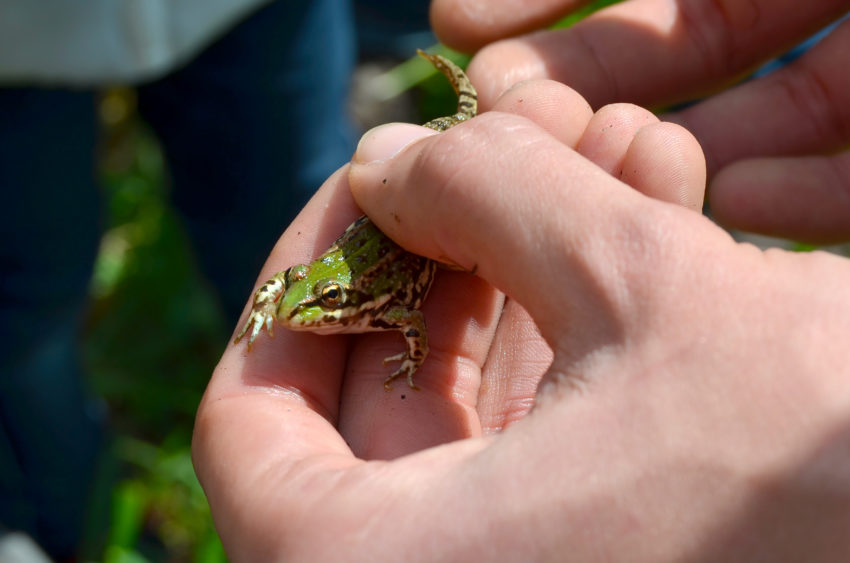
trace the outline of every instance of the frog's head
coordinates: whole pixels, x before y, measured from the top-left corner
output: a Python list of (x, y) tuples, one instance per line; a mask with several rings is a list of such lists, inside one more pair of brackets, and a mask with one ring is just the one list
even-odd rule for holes
[(333, 277), (323, 276), (309, 265), (300, 264), (289, 268), (284, 273), (284, 291), (277, 306), (276, 317), (280, 323), (294, 330), (302, 329), (315, 331), (316, 327), (337, 327), (346, 308), (350, 306), (348, 284), (341, 280)]

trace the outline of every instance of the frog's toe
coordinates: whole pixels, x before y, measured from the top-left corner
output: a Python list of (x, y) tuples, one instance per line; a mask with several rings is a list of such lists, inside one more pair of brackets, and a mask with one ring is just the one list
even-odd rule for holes
[(265, 326), (269, 336), (273, 336), (273, 331), (274, 317), (266, 314), (261, 311), (252, 311), (247, 321), (234, 340), (234, 344), (238, 343), (246, 334), (248, 334), (247, 343), (248, 350), (250, 350), (255, 340)]
[(237, 334), (234, 339), (233, 343), (238, 344), (239, 342), (243, 337), (247, 331), (250, 323), (246, 323), (242, 328)]
[(385, 379), (384, 386), (387, 391), (392, 390), (392, 381), (402, 376), (406, 376), (408, 384), (412, 389), (419, 390), (419, 387), (413, 382), (413, 376), (421, 362), (417, 362), (411, 358), (407, 352), (403, 352), (383, 359), (385, 365), (394, 361), (401, 361), (401, 366), (393, 373)]
[[(242, 327), (234, 339), (234, 344), (238, 344), (247, 333), (251, 329), (254, 322), (255, 313), (252, 311), (249, 316), (248, 320), (246, 322)], [(248, 339), (248, 346), (250, 346), (254, 339), (256, 331), (252, 331)]]
[(396, 378), (394, 377), (396, 376), (392, 375), (388, 377), (385, 380), (383, 385), (386, 391), (392, 391), (392, 381)]
[[(395, 372), (386, 378), (383, 384), (386, 391), (391, 391), (393, 387), (392, 386), (392, 382), (399, 377), (406, 374), (400, 369)], [(408, 374), (408, 381), (412, 388), (417, 388), (411, 384), (412, 380), (412, 374)]]
[(253, 324), (250, 336), (249, 335), (248, 343), (249, 347), (251, 346), (262, 329), (263, 324), (261, 319), (254, 318), (252, 322)]
[[(399, 361), (403, 362), (408, 359), (408, 352), (403, 352), (398, 354), (386, 357), (383, 360), (383, 364), (386, 365), (393, 362)], [(391, 376), (391, 378), (397, 377), (402, 370), (400, 367), (398, 371)]]
[[(266, 330), (269, 336), (272, 337), (274, 336), (274, 317), (271, 315), (265, 315), (264, 322)], [(255, 328), (255, 334), (259, 334), (260, 328)], [(262, 328), (262, 321), (260, 324)]]
[(249, 345), (252, 344), (264, 327), (271, 338), (274, 333), (273, 331), (274, 317), (269, 315), (256, 311), (252, 313), (252, 320), (253, 326), (249, 340)]

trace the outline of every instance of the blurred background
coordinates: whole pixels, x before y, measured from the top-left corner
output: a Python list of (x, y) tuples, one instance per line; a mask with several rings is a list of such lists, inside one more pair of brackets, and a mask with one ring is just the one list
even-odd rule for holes
[[(456, 99), (447, 81), (413, 53), (436, 43), (428, 28), (426, 0), (404, 3), (379, 0), (293, 2), (244, 0), (242, 9), (225, 13), (184, 46), (170, 38), (171, 56), (154, 49), (132, 75), (117, 54), (108, 56), (103, 68), (73, 68), (73, 55), (56, 35), (60, 65), (51, 67), (23, 48), (35, 27), (76, 25), (57, 16), (55, 1), (0, 0), (0, 139), (0, 182), (6, 202), (0, 214), (0, 323), (3, 339), (0, 372), (0, 561), (225, 561), (224, 555), (191, 464), (190, 445), (194, 414), (208, 379), (249, 295), (260, 266), (281, 232), (323, 180), (348, 159), (362, 130), (387, 121), (418, 122), (454, 112)], [(565, 27), (614, 0), (602, 0), (557, 24)], [(440, 52), (464, 65), (466, 57), (436, 46)], [(112, 38), (104, 48), (120, 54)]]
[[(232, 0), (135, 3), (92, 0), (71, 5), (53, 0), (0, 0), (0, 184), (6, 197), (0, 209), (0, 539), (0, 561), (223, 561), (224, 555), (191, 464), (190, 447), (194, 413), (213, 368), (250, 293), (259, 268), (281, 232), (325, 178), (349, 159), (362, 127), (387, 120), (380, 107), (388, 96), (382, 92), (371, 102), (354, 101), (355, 69), (364, 68), (363, 92), (376, 92), (368, 83), (435, 40), (428, 30), (426, 0), (401, 5), (383, 0), (318, 0), (311, 2)], [(410, 93), (391, 105), (398, 116), (416, 117)], [(418, 79), (395, 72), (396, 89), (405, 90)]]

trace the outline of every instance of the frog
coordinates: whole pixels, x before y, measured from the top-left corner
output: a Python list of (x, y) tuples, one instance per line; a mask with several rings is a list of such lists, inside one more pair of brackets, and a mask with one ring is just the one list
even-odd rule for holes
[[(307, 331), (319, 334), (352, 333), (393, 330), (399, 331), (404, 337), (406, 348), (403, 352), (384, 358), (384, 365), (400, 361), (399, 368), (387, 376), (382, 385), (389, 391), (397, 378), (405, 377), (410, 389), (418, 389), (413, 377), (429, 353), (427, 329), (424, 316), (420, 309), (433, 283), (437, 266), (435, 261), (406, 251), (381, 231), (367, 216), (363, 215), (354, 221), (331, 246), (309, 264), (297, 264), (277, 273), (256, 290), (248, 319), (234, 339), (235, 345), (248, 333), (247, 347), (248, 351), (263, 328), (272, 337), (275, 322), (293, 331)], [(436, 118), (423, 125), (438, 131), (444, 131), (477, 115), (477, 93), (464, 71), (450, 60), (438, 54), (429, 54), (417, 49), (418, 53), (448, 78), (458, 98), (457, 111), (454, 115)]]

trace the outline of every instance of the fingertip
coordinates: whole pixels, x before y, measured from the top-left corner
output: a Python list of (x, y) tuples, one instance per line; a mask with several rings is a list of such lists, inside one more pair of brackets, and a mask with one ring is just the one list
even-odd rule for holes
[(705, 159), (699, 144), (691, 133), (677, 124), (660, 122), (657, 116), (644, 108), (631, 104), (618, 103), (605, 106), (593, 115), (577, 147), (578, 152), (637, 191), (658, 200), (674, 203), (693, 210), (701, 210), (704, 198), (706, 175)]
[(388, 185), (393, 186), (396, 182), (390, 182), (388, 176), (389, 170), (393, 169), (393, 164), (399, 160), (397, 157), (418, 140), (435, 135), (436, 131), (417, 125), (402, 123), (391, 123), (376, 127), (366, 132), (359, 142), (348, 170), (348, 187), (356, 202), (362, 207), (363, 202), (374, 202), (381, 206), (387, 206), (395, 191), (385, 189)]
[(676, 204), (698, 212), (702, 209), (705, 194), (706, 176), (706, 164), (701, 148), (695, 137), (685, 129), (673, 123), (658, 122), (641, 127), (636, 133), (625, 154), (620, 179), (638, 191), (655, 199)]
[(430, 19), (433, 30), (441, 42), (455, 49), (466, 52), (473, 52), (499, 39), (540, 29), (557, 21), (576, 7), (574, 0), (541, 0), (523, 3), (522, 9), (518, 10), (515, 0), (492, 0), (488, 2), (477, 0), (432, 0), (430, 8)]
[(440, 42), (454, 49), (464, 52), (473, 52), (486, 43), (491, 32), (492, 19), (486, 11), (479, 14), (478, 8), (485, 4), (474, 2), (466, 2), (462, 0), (431, 0), (429, 11), (429, 16), (432, 29)]
[(473, 58), (467, 68), (467, 73), (471, 81), (478, 91), (479, 103), (482, 110), (490, 110), (495, 104), (497, 99), (514, 85), (522, 81), (549, 78), (545, 62), (538, 53), (527, 41), (509, 39), (489, 44), (480, 50)]
[(436, 134), (436, 131), (417, 125), (405, 123), (389, 123), (372, 128), (362, 136), (358, 144), (352, 159), (353, 164), (359, 165), (384, 162), (392, 158), (414, 142), (422, 138)]
[(610, 174), (619, 177), (621, 173), (623, 160), (638, 130), (647, 125), (659, 122), (658, 118), (648, 110), (632, 104), (616, 103), (604, 106), (595, 113), (590, 120), (576, 148), (579, 153)]
[(593, 114), (591, 107), (575, 90), (561, 83), (550, 80), (529, 80), (513, 85), (497, 99), (492, 109), (525, 117), (533, 121), (566, 145), (575, 148)]

